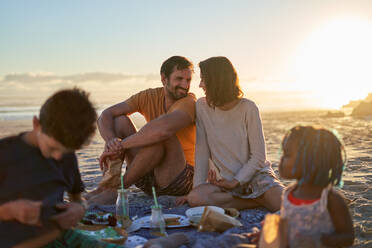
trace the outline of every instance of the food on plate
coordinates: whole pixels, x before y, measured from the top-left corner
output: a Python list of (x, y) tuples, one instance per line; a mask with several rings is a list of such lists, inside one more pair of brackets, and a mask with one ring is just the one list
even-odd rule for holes
[(180, 225), (180, 217), (167, 217), (166, 216), (165, 221), (166, 226), (169, 226)]
[(82, 224), (89, 225), (103, 225), (116, 226), (117, 222), (117, 219), (110, 213), (107, 214), (103, 213), (96, 213), (89, 212), (88, 211), (81, 221)]

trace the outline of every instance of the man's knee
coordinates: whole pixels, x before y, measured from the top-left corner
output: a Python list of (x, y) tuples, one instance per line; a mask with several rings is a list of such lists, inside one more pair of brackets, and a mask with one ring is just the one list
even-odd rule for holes
[(186, 162), (185, 161), (182, 148), (179, 149), (181, 150), (177, 150), (176, 151), (175, 146), (170, 146), (170, 143), (174, 142), (169, 140), (174, 139), (172, 138), (159, 142), (155, 143), (151, 145), (143, 147), (142, 146), (137, 154), (137, 155), (144, 156), (150, 156), (152, 161), (156, 162), (157, 164), (156, 168), (157, 167), (170, 167), (174, 169), (176, 165), (180, 164), (184, 166)]
[(148, 154), (155, 160), (157, 160), (163, 158), (165, 152), (165, 148), (163, 142), (159, 142), (151, 145), (139, 148), (139, 150), (138, 154), (142, 154), (139, 156), (143, 156), (144, 154)]
[(125, 115), (121, 115), (114, 118), (114, 126), (116, 135), (121, 138), (124, 138), (136, 132), (136, 129), (134, 125), (129, 117)]

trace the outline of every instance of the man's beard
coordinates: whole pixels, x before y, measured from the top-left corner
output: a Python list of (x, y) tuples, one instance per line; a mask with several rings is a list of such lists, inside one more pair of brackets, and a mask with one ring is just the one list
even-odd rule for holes
[[(166, 91), (167, 91), (169, 96), (174, 100), (178, 100), (187, 96), (188, 94), (188, 89), (185, 89), (181, 87), (177, 86), (175, 88), (173, 92), (170, 88), (169, 90), (169, 84), (167, 84)], [(176, 92), (178, 89), (182, 89), (186, 91), (185, 92), (184, 94), (176, 94)]]

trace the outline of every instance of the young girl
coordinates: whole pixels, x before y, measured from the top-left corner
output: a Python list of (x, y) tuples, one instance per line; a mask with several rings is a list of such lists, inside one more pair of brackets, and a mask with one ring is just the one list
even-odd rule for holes
[(288, 221), (288, 239), (290, 247), (304, 247), (301, 245), (306, 244), (310, 247), (335, 246), (349, 246), (353, 244), (354, 236), (353, 223), (347, 206), (342, 195), (333, 189), (333, 185), (342, 186), (342, 174), (346, 159), (345, 151), (343, 146), (339, 139), (331, 132), (323, 128), (318, 128), (310, 126), (296, 126), (289, 131), (284, 138), (282, 143), (283, 153), (279, 166), (279, 171), (282, 178), (289, 179), (297, 179), (295, 183), (284, 190), (282, 199), (281, 216)]

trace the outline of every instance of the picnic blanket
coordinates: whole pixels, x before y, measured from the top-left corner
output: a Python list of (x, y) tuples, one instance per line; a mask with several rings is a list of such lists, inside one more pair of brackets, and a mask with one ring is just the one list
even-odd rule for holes
[[(190, 242), (182, 247), (195, 247), (199, 248), (204, 247), (231, 247), (235, 244), (245, 243), (249, 243), (249, 238), (243, 233), (250, 233), (254, 227), (261, 229), (261, 222), (269, 211), (264, 208), (258, 208), (254, 209), (251, 209), (240, 211), (240, 215), (237, 219), (244, 225), (241, 227), (236, 227), (229, 229), (223, 233), (211, 232), (198, 232), (195, 227), (190, 226), (181, 228), (167, 228), (167, 233), (170, 234), (178, 232), (181, 232), (188, 236)], [(140, 217), (151, 215), (151, 205), (154, 205), (153, 198), (141, 192), (132, 192), (129, 197), (129, 213), (131, 218), (135, 216)], [(175, 201), (176, 197), (168, 196), (158, 196), (158, 202), (162, 205), (163, 213), (166, 214), (172, 214), (185, 215), (185, 211), (190, 208), (187, 204), (180, 206), (176, 206)], [(115, 213), (115, 205), (93, 205), (89, 207), (88, 211), (106, 212)], [(155, 238), (150, 233), (148, 229), (143, 229), (143, 228), (129, 234), (141, 236), (147, 239)]]

